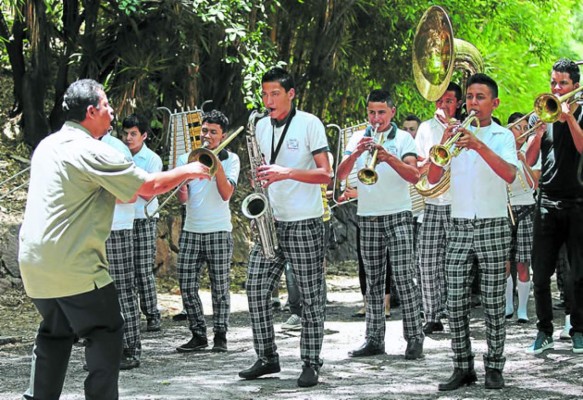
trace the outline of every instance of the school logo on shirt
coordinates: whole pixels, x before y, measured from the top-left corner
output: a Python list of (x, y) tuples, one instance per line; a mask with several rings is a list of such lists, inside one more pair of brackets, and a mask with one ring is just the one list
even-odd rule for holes
[(287, 142), (287, 148), (290, 150), (298, 150), (299, 148), (299, 143), (297, 139), (290, 138)]

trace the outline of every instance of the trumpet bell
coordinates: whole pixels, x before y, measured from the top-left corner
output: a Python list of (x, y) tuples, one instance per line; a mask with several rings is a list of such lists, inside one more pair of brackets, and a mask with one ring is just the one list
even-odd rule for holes
[(435, 145), (430, 148), (429, 154), (431, 162), (442, 168), (450, 164), (451, 160), (451, 154), (447, 147), (442, 145)]
[(357, 176), (360, 182), (365, 185), (371, 185), (375, 184), (378, 180), (378, 174), (374, 169), (370, 168), (364, 168), (360, 170), (359, 169)]

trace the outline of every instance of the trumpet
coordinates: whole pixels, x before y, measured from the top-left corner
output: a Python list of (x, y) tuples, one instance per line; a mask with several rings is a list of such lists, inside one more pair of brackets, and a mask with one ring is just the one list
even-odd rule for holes
[[(359, 180), (362, 184), (369, 185), (375, 184), (378, 180), (378, 174), (375, 170), (378, 154), (378, 149), (376, 149), (369, 153), (368, 161), (366, 164), (367, 166), (363, 168), (358, 171), (357, 176)], [(380, 124), (376, 123), (370, 137), (373, 137), (375, 144), (379, 144), (383, 133), (377, 134)]]
[(432, 163), (443, 168), (450, 164), (452, 158), (458, 155), (462, 149), (458, 147), (454, 147), (456, 142), (459, 140), (463, 133), (460, 128), (467, 129), (473, 121), (479, 130), (479, 121), (474, 110), (471, 110), (465, 120), (453, 130), (454, 135), (444, 143), (432, 146), (429, 152), (429, 156)]
[[(239, 127), (235, 132), (219, 145), (215, 150), (208, 150), (209, 141), (204, 141), (202, 146), (191, 151), (188, 156), (188, 163), (197, 162), (201, 163), (209, 168), (209, 174), (211, 178), (216, 174), (220, 161), (218, 157), (219, 153), (245, 128)], [(147, 218), (150, 219), (160, 211), (181, 188), (187, 184), (189, 180), (186, 179), (161, 203), (155, 211), (150, 214), (148, 211), (148, 206), (156, 197), (152, 197), (144, 206), (144, 212)]]

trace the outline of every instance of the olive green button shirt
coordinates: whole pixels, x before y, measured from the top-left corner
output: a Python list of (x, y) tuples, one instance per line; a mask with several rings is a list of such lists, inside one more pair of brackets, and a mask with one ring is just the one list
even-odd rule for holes
[(56, 298), (85, 293), (113, 282), (108, 272), (105, 243), (110, 233), (116, 197), (124, 202), (130, 200), (148, 176), (125, 159), (124, 155), (110, 146), (95, 139), (81, 125), (68, 121), (61, 130), (47, 137), (39, 144), (32, 157), (30, 183), (24, 219), (20, 233), (19, 259), (22, 278), (27, 294), (33, 298)]

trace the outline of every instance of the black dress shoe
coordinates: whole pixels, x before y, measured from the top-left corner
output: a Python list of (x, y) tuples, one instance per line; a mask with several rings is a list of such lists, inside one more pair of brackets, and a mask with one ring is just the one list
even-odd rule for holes
[(351, 357), (361, 357), (379, 355), (385, 353), (385, 347), (384, 343), (380, 344), (375, 344), (369, 341), (365, 341), (363, 345), (357, 349), (349, 352), (348, 355)]
[(146, 331), (149, 332), (157, 332), (161, 330), (161, 321), (158, 319), (149, 319), (147, 322)]
[(227, 352), (227, 345), (226, 332), (216, 332), (214, 336), (214, 345), (212, 349), (212, 352)]
[(471, 385), (477, 381), (477, 377), (475, 372), (473, 369), (465, 371), (459, 368), (455, 368), (453, 373), (449, 379), (445, 382), (438, 384), (438, 391), (448, 391), (455, 390), (465, 385)]
[(172, 316), (172, 320), (176, 322), (183, 321), (187, 320), (187, 314), (186, 310), (182, 310), (181, 312)]
[(120, 370), (129, 370), (140, 367), (140, 361), (137, 359), (133, 357), (129, 356), (130, 357), (125, 357), (121, 359), (120, 366)]
[(299, 387), (311, 387), (317, 385), (318, 381), (318, 370), (313, 366), (309, 364), (304, 364), (302, 367), (302, 372), (298, 379), (297, 383)]
[(421, 337), (412, 338), (408, 342), (405, 354), (405, 359), (409, 360), (413, 360), (418, 359), (423, 357), (423, 346), (424, 338), (422, 335)]
[(266, 362), (260, 359), (257, 360), (253, 366), (247, 369), (240, 371), (238, 375), (244, 379), (250, 380), (255, 379), (261, 376), (269, 374), (277, 373), (281, 371), (279, 361), (277, 357), (272, 361)]
[(504, 379), (500, 370), (491, 368), (486, 368), (485, 383), (485, 389), (501, 389), (505, 386)]
[(208, 345), (208, 338), (204, 337), (197, 334), (193, 334), (193, 336), (190, 341), (176, 348), (177, 352), (183, 353), (195, 351), (205, 349)]
[(424, 326), (422, 331), (426, 334), (431, 334), (435, 332), (443, 332), (444, 330), (443, 324), (439, 321), (437, 322), (427, 322)]

